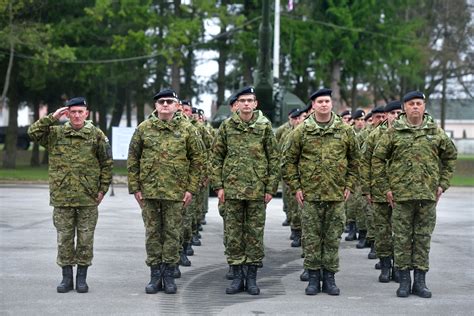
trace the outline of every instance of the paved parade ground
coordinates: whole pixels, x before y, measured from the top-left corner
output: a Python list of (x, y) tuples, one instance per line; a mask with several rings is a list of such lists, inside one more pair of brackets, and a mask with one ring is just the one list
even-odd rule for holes
[(261, 289), (261, 296), (251, 296), (246, 293), (226, 296), (225, 289), (229, 283), (224, 277), (227, 270), (222, 241), (222, 221), (217, 211), (217, 198), (210, 198), (207, 222), (202, 233), (202, 247), (194, 247), (196, 255), (189, 257), (193, 266), (180, 268), (183, 274), (177, 281), (178, 293), (172, 296), (162, 293), (146, 295), (144, 289), (149, 280), (149, 270), (145, 263), (144, 227), (141, 215), (133, 196), (129, 195), (125, 186), (115, 186), (113, 198), (108, 194), (99, 208), (99, 219), (96, 231), (94, 259), (88, 274), (89, 294), (79, 294), (74, 291), (64, 294), (56, 294), (56, 287), (61, 278), (61, 270), (56, 264), (56, 232), (52, 222), (52, 208), (48, 204), (49, 192), (46, 185), (2, 184), (0, 188), (0, 315), (154, 315), (158, 314), (239, 315), (365, 315), (472, 315), (474, 308), (474, 188), (452, 188), (446, 192), (438, 206), (437, 223), (433, 237), (430, 259), (431, 269), (427, 275), (427, 284), (434, 294), (432, 299), (423, 299), (413, 295), (408, 298), (397, 298), (395, 292), (398, 287), (396, 283), (383, 284), (378, 282), (379, 271), (374, 269), (376, 260), (367, 260), (368, 249), (355, 249), (356, 242), (340, 241), (341, 271), (335, 276), (342, 295), (334, 297), (321, 293), (315, 296), (304, 296), (305, 283), (298, 280), (302, 269), (301, 248), (290, 248), (289, 228), (280, 225), (284, 218), (281, 199), (273, 199), (268, 206), (265, 234), (266, 255), (263, 268), (259, 270), (257, 281)]

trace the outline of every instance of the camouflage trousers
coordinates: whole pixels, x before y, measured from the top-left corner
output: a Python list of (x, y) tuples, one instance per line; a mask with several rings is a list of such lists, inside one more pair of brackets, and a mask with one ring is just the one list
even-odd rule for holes
[(142, 215), (144, 223), (146, 236), (146, 249), (147, 255), (146, 264), (149, 266), (154, 266), (162, 263), (177, 264), (179, 260), (179, 254), (182, 228), (183, 206), (182, 201), (178, 201), (151, 199), (145, 199), (142, 211)]
[(288, 211), (288, 198), (291, 197), (290, 194), (288, 186), (282, 181), (282, 192), (283, 210), (286, 215)]
[(392, 226), (392, 209), (388, 203), (379, 203), (375, 202), (372, 204), (375, 233), (375, 245), (378, 258), (389, 257), (393, 255), (393, 249)]
[(193, 204), (195, 203), (194, 198), (191, 203), (188, 207), (184, 208), (183, 209), (182, 225), (181, 240), (181, 245), (185, 242), (190, 242), (192, 237), (192, 227), (194, 215)]
[(317, 270), (322, 268), (334, 273), (339, 271), (339, 242), (345, 226), (345, 217), (344, 202), (332, 202), (310, 201), (305, 201), (302, 211), (302, 239), (303, 251), (305, 255), (304, 264), (304, 269), (310, 269)]
[(402, 270), (409, 269), (418, 269), (424, 271), (429, 271), (429, 255), (431, 238), (436, 222), (436, 202), (427, 200), (412, 200), (408, 201), (396, 202), (392, 212), (392, 227), (394, 235), (394, 254), (396, 267)]
[(289, 194), (287, 204), (288, 202), (287, 215), (288, 219), (292, 230), (301, 230), (301, 211), (294, 195), (290, 195)]
[[(356, 197), (355, 201), (355, 205), (350, 207), (354, 207), (355, 215), (355, 219), (356, 225), (359, 230), (367, 230), (367, 221), (368, 203), (365, 197), (361, 195)], [(351, 197), (350, 197), (348, 201), (349, 201), (353, 198)]]
[(244, 264), (261, 265), (264, 255), (264, 246), (263, 242), (266, 211), (266, 205), (264, 201), (244, 200), (226, 200), (223, 206), (225, 209), (225, 235), (224, 235), (226, 246), (227, 260), (229, 265), (239, 265)]
[(204, 201), (204, 197), (203, 193), (204, 189), (203, 187), (200, 187), (199, 191), (193, 196), (193, 201), (194, 199), (192, 210), (193, 210), (192, 225), (192, 233), (197, 235), (198, 231), (199, 225), (203, 215)]
[(376, 234), (374, 214), (373, 206), (369, 204), (367, 204), (366, 211), (366, 226), (367, 234), (366, 239), (371, 242), (375, 242), (375, 234)]
[(360, 188), (356, 188), (356, 192), (350, 195), (349, 199), (345, 202), (345, 206), (346, 218), (347, 223), (353, 222), (357, 222), (357, 218), (358, 214), (365, 211), (365, 208), (367, 203), (365, 198), (362, 194)]
[(226, 222), (225, 213), (225, 209), (224, 205), (219, 202), (218, 207), (218, 209), (219, 213), (223, 220), (223, 237), (224, 253), (226, 256), (228, 255), (227, 250), (227, 237)]
[[(93, 251), (94, 233), (98, 218), (98, 208), (93, 206), (85, 207), (55, 207), (53, 211), (53, 222), (57, 232), (57, 243), (58, 247), (57, 260), (57, 264), (62, 267), (68, 265), (75, 265), (90, 266), (93, 258)], [(76, 246), (75, 243), (75, 236), (77, 232)]]

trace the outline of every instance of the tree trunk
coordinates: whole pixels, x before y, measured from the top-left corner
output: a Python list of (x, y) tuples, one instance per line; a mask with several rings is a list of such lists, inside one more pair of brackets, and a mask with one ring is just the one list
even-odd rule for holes
[(9, 121), (8, 126), (6, 132), (4, 153), (3, 162), (3, 167), (9, 169), (15, 169), (16, 165), (17, 147), (16, 148), (18, 129), (18, 102), (15, 97), (15, 99), (11, 98), (9, 104)]
[(131, 93), (128, 89), (127, 91), (126, 106), (126, 115), (127, 127), (131, 127), (131, 107), (132, 109), (131, 102)]
[(351, 112), (352, 112), (356, 111), (357, 107), (357, 74), (354, 74), (353, 76), (351, 92)]
[(0, 100), (0, 108), (5, 108), (6, 106), (6, 96), (8, 91), (11, 75), (11, 71), (13, 66), (14, 56), (14, 52), (13, 31), (13, 18), (12, 7), (12, 3), (10, 0), (9, 5), (9, 16), (10, 38), (9, 36), (10, 51), (9, 60), (7, 68), (7, 72), (6, 72), (4, 85), (2, 93)]
[(340, 111), (342, 106), (341, 101), (340, 84), (341, 76), (341, 72), (342, 62), (339, 60), (337, 60), (332, 63), (331, 68), (331, 83), (332, 95), (333, 111), (337, 113), (338, 112)]
[[(30, 161), (30, 165), (33, 167), (41, 166), (40, 165), (39, 146), (38, 142), (34, 142)], [(36, 102), (33, 102), (33, 121), (36, 122), (39, 118), (39, 107), (40, 109), (39, 102), (34, 101)]]
[[(218, 63), (218, 70), (216, 82), (217, 86), (217, 105), (218, 107), (224, 104), (225, 100), (225, 77), (227, 58), (227, 51), (226, 46), (227, 38), (224, 36), (218, 39), (218, 48), (219, 56), (217, 61)], [(226, 25), (222, 23), (220, 29), (220, 34), (226, 32)]]

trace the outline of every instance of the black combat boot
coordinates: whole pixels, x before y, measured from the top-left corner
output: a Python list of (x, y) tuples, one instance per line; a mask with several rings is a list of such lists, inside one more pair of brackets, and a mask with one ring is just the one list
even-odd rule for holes
[(289, 226), (289, 223), (288, 218), (284, 218), (286, 219), (282, 222), (282, 226)]
[(76, 291), (79, 293), (87, 293), (89, 288), (86, 282), (88, 266), (84, 266), (78, 265), (77, 269), (76, 278)]
[(186, 254), (186, 250), (188, 246), (187, 243), (183, 243), (182, 247), (182, 251), (180, 252), (180, 256), (179, 265), (186, 266), (191, 266), (191, 262), (187, 256)]
[(308, 295), (315, 295), (321, 291), (320, 281), (321, 273), (319, 269), (317, 270), (310, 270), (312, 269), (308, 270), (309, 280), (308, 286), (305, 290), (305, 294)]
[(201, 246), (201, 242), (197, 236), (198, 235), (193, 235), (192, 240), (191, 242), (193, 246)]
[(431, 298), (432, 294), (430, 290), (428, 289), (426, 285), (425, 280), (426, 271), (418, 270), (420, 269), (415, 269), (414, 272), (414, 280), (413, 284), (412, 293), (420, 297), (425, 298)]
[(322, 292), (326, 293), (330, 295), (339, 295), (340, 293), (340, 289), (336, 286), (335, 281), (335, 273), (325, 270), (323, 270), (323, 279)]
[(72, 290), (73, 290), (73, 269), (71, 265), (67, 265), (67, 266), (62, 267), (62, 274), (63, 278), (61, 282), (57, 287), (57, 292), (60, 293), (66, 293)]
[(380, 262), (377, 262), (374, 266), (375, 269), (380, 270), (381, 268), (381, 260), (378, 261)]
[(290, 237), (289, 238), (290, 240), (294, 240), (296, 232), (296, 230), (292, 229), (291, 230)]
[(150, 267), (151, 274), (149, 275), (151, 276), (150, 281), (146, 287), (144, 291), (148, 294), (154, 294), (161, 290), (162, 290), (162, 270), (160, 265), (155, 265)]
[(355, 222), (351, 222), (348, 224), (349, 230), (348, 229), (348, 234), (345, 238), (346, 241), (354, 241), (356, 238), (356, 224)]
[(189, 242), (187, 243), (186, 254), (188, 256), (193, 256), (194, 254), (194, 248), (193, 250), (191, 242)]
[(260, 294), (260, 290), (256, 282), (257, 272), (258, 267), (255, 265), (247, 265), (247, 267), (246, 286), (247, 292), (252, 295), (258, 295)]
[(245, 291), (244, 290), (244, 277), (242, 267), (242, 265), (231, 265), (232, 270), (233, 274), (233, 278), (232, 282), (230, 286), (226, 288), (226, 294), (234, 294)]
[(173, 278), (180, 278), (181, 276), (181, 272), (179, 268), (179, 266), (180, 265), (176, 264), (173, 269)]
[(301, 273), (300, 278), (301, 281), (305, 282), (309, 281), (309, 270), (307, 269), (303, 269), (305, 270)]
[(396, 292), (397, 296), (400, 297), (408, 297), (410, 293), (411, 281), (410, 270), (408, 269), (404, 269), (406, 270), (399, 270), (399, 274), (400, 282), (399, 287)]
[(291, 247), (301, 247), (301, 230), (295, 230), (295, 235), (293, 241), (291, 243)]
[(383, 283), (387, 283), (390, 282), (390, 274), (391, 262), (391, 258), (389, 257), (383, 257), (380, 259), (381, 265), (381, 272), (379, 276), (379, 282)]
[(207, 222), (205, 218), (206, 217), (203, 217), (200, 222), (201, 225), (206, 225), (207, 223)]
[(375, 241), (371, 241), (369, 242), (370, 246), (370, 252), (368, 254), (368, 259), (376, 259), (377, 257), (375, 247)]
[(228, 270), (226, 274), (226, 279), (229, 280), (233, 280), (234, 274), (233, 275), (233, 270), (231, 265), (230, 264)]
[(400, 281), (400, 276), (398, 268), (396, 268), (393, 264), (392, 267), (392, 280), (397, 283), (401, 282)]
[(366, 238), (367, 232), (366, 230), (360, 230), (359, 233), (359, 240), (356, 246), (356, 248), (361, 249), (367, 247), (367, 242)]
[(166, 294), (175, 294), (177, 291), (177, 287), (175, 283), (174, 273), (175, 269), (175, 265), (173, 264), (166, 263), (165, 265), (164, 263), (163, 281), (164, 291)]

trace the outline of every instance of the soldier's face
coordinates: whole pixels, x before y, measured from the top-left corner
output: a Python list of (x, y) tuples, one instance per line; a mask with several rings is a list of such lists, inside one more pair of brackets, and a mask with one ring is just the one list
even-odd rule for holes
[(362, 129), (365, 125), (365, 120), (362, 118), (358, 118), (354, 120), (354, 127), (357, 129)]
[(404, 110), (406, 114), (409, 119), (418, 119), (422, 117), (425, 111), (425, 103), (423, 99), (414, 99), (404, 103)]
[(160, 116), (165, 116), (167, 117), (171, 115), (171, 116), (176, 112), (178, 103), (178, 100), (173, 98), (161, 98), (155, 101), (155, 107), (157, 111)]
[(86, 107), (82, 106), (71, 106), (69, 109), (68, 113), (68, 117), (70, 121), (71, 126), (75, 129), (79, 129), (83, 127), (85, 121), (89, 115), (89, 112)]
[(191, 118), (193, 114), (192, 113), (192, 107), (191, 107), (187, 105), (183, 105), (183, 112), (186, 116), (190, 118), (190, 116)]
[(236, 101), (230, 105), (230, 110), (233, 114), (234, 113), (238, 110), (238, 102)]
[(331, 112), (332, 110), (332, 101), (330, 96), (321, 96), (312, 101), (312, 107), (316, 113), (323, 114), (327, 114)]
[(248, 114), (253, 112), (257, 106), (257, 102), (255, 96), (256, 95), (250, 94), (240, 95), (237, 101), (238, 103), (238, 107), (239, 111), (243, 114)]
[(348, 125), (350, 125), (351, 121), (351, 116), (349, 115), (344, 115), (342, 118), (343, 122)]
[(383, 113), (376, 113), (372, 115), (372, 124), (376, 126), (377, 126), (382, 122), (385, 120), (385, 114)]
[(295, 117), (297, 118), (290, 118), (290, 124), (291, 126), (295, 126), (297, 125), (299, 121), (299, 117)]
[(399, 110), (394, 110), (387, 113), (387, 118), (390, 123), (397, 119), (399, 115), (402, 111), (401, 109), (397, 109)]

